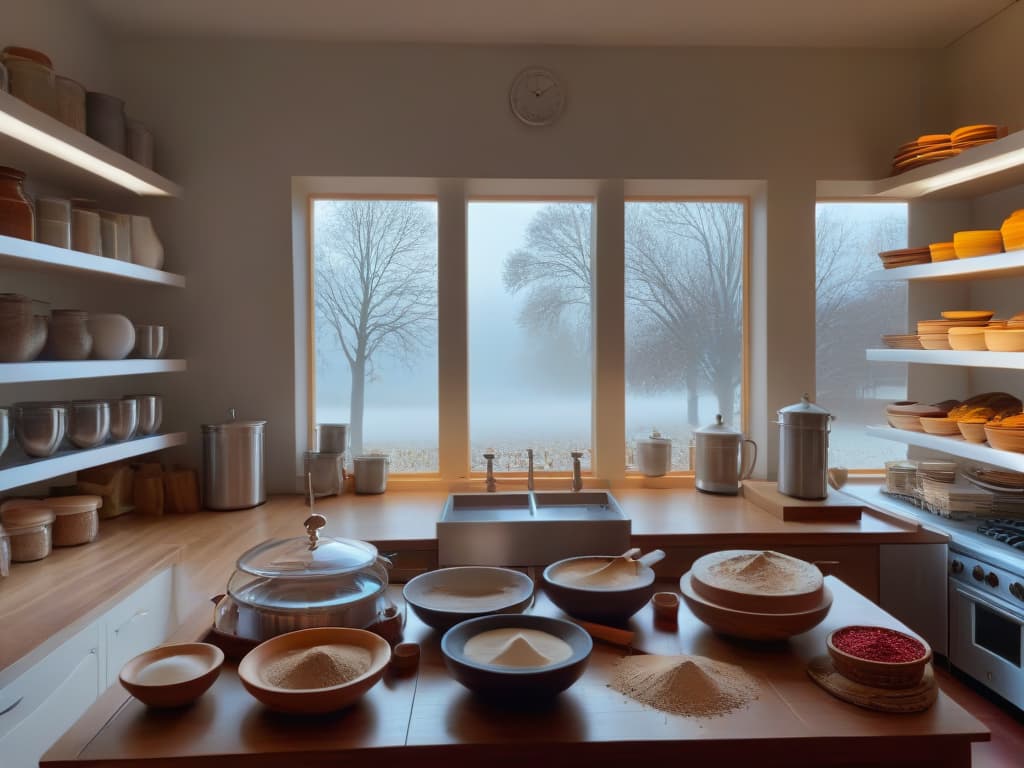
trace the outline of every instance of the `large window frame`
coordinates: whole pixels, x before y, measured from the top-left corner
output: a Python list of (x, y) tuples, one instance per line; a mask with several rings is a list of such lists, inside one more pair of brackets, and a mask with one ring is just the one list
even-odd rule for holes
[[(594, 246), (592, 433), (592, 464), (589, 476), (615, 487), (644, 486), (650, 482), (626, 466), (625, 402), (625, 202), (730, 202), (744, 205), (743, 297), (741, 427), (746, 432), (750, 423), (751, 393), (751, 295), (752, 191), (756, 182), (641, 180), (560, 180), (295, 177), (292, 210), (295, 255), (296, 415), (296, 446), (313, 447), (315, 420), (315, 355), (312, 253), (313, 201), (317, 199), (429, 199), (438, 204), (438, 268), (439, 470), (435, 473), (393, 475), (390, 482), (397, 488), (440, 487), (454, 489), (482, 475), (470, 471), (467, 281), (467, 218), (469, 201), (590, 200), (595, 205)], [(663, 482), (682, 485), (692, 484), (692, 472), (675, 472)], [(301, 475), (301, 450), (296, 459), (296, 476)], [(499, 476), (514, 479), (516, 472)]]

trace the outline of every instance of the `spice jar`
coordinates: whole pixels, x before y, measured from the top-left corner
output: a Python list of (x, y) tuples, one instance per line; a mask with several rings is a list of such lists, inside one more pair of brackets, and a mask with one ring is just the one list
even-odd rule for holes
[(2, 525), (0, 525), (0, 577), (5, 577), (9, 574), (10, 560), (10, 548), (8, 536)]
[(9, 539), (10, 549), (10, 558), (12, 562), (28, 562), (42, 559), (48, 556), (52, 549), (52, 527), (55, 517), (53, 511), (37, 502), (30, 501), (24, 506), (16, 505), (6, 506), (0, 513), (0, 518)]
[(44, 500), (44, 504), (52, 510), (55, 516), (52, 539), (54, 546), (75, 546), (88, 543), (94, 540), (98, 533), (99, 508), (102, 504), (102, 497), (94, 495), (55, 496)]
[(0, 234), (27, 240), (34, 240), (35, 230), (34, 210), (31, 202), (24, 192), (23, 185), (26, 175), (23, 171), (0, 165)]

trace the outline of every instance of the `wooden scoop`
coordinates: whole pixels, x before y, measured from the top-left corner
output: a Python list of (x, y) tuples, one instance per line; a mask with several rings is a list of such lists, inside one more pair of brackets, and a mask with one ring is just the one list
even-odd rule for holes
[(592, 584), (603, 581), (612, 581), (617, 576), (638, 576), (642, 566), (650, 567), (664, 558), (666, 554), (661, 550), (655, 550), (635, 560), (635, 555), (640, 553), (640, 548), (632, 548), (618, 557), (612, 558), (606, 563), (589, 572), (580, 575), (578, 581)]

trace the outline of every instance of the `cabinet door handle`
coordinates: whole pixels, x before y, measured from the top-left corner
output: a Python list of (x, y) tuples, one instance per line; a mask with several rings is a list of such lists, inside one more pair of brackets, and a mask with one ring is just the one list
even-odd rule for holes
[(139, 619), (148, 615), (149, 613), (148, 609), (140, 609), (129, 619), (114, 630), (115, 635), (119, 634), (121, 630), (125, 629)]
[(22, 702), (24, 697), (20, 697), (14, 701), (1, 710), (0, 711), (0, 717), (12, 711)]

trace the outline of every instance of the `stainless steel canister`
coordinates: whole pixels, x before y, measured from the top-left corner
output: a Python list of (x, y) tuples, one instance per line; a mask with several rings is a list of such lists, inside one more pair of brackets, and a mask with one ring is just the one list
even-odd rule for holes
[(205, 508), (220, 510), (244, 509), (260, 505), (266, 501), (264, 466), (264, 434), (265, 420), (236, 420), (235, 409), (230, 409), (228, 422), (202, 425), (203, 441), (203, 500)]
[(810, 402), (809, 396), (804, 394), (800, 403), (785, 407), (778, 411), (780, 432), (780, 445), (778, 479), (778, 489), (781, 493), (796, 498), (816, 500), (827, 498), (828, 438), (832, 416), (828, 411)]

